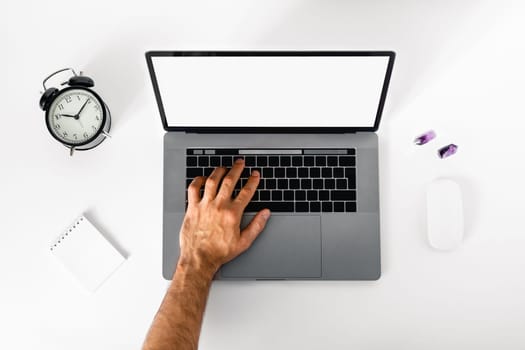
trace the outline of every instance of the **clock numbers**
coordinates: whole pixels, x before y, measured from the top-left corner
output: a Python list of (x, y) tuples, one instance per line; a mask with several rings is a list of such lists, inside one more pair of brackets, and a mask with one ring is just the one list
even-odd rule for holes
[(61, 125), (60, 124), (56, 124), (54, 125), (55, 129), (59, 130), (61, 127)]
[(71, 136), (73, 136), (75, 140), (78, 140), (78, 137), (76, 133), (75, 133)]
[(64, 108), (65, 107), (61, 104), (58, 105), (59, 110), (61, 110), (61, 112)]
[(55, 116), (56, 120), (58, 120), (62, 117), (60, 115), (56, 114)]
[(65, 137), (69, 136), (68, 135), (68, 134), (65, 130), (63, 133), (64, 138)]
[(88, 138), (88, 134), (89, 133), (85, 132), (84, 131), (83, 136), (86, 140)]
[(81, 101), (80, 95), (78, 95), (76, 96), (78, 101)]
[(96, 115), (95, 118), (98, 122), (100, 120), (100, 116), (98, 115)]
[(72, 97), (70, 96), (66, 96), (65, 99), (66, 103), (70, 103), (72, 101)]

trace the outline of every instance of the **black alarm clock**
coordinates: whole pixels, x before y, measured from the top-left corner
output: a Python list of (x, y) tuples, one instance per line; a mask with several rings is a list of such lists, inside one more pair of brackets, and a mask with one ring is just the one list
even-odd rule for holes
[[(43, 82), (44, 91), (39, 102), (41, 109), (45, 111), (45, 123), (50, 134), (59, 142), (70, 149), (70, 156), (76, 150), (89, 150), (99, 145), (108, 137), (111, 126), (111, 117), (109, 109), (100, 96), (93, 90), (94, 82), (91, 78), (75, 72), (72, 68), (66, 68), (57, 71), (48, 76)], [(73, 75), (65, 82), (61, 83), (62, 88), (46, 87), (46, 82), (52, 77), (64, 71), (71, 71)]]

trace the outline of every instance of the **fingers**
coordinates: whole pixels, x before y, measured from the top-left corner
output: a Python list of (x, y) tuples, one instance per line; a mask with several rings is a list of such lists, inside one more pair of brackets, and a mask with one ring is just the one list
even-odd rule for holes
[(194, 178), (192, 182), (190, 184), (188, 188), (188, 204), (197, 203), (201, 200), (200, 195), (200, 190), (206, 179), (206, 178), (202, 176), (197, 176), (199, 177)]
[(235, 200), (237, 202), (245, 208), (248, 204), (252, 198), (258, 186), (260, 179), (260, 173), (255, 170), (248, 179), (245, 185), (241, 190)]
[(264, 209), (257, 213), (248, 226), (241, 232), (240, 245), (240, 250), (244, 251), (248, 249), (265, 227), (268, 220), (270, 216), (270, 210)]
[(205, 185), (204, 196), (202, 197), (210, 200), (212, 200), (215, 198), (219, 184), (222, 178), (226, 172), (226, 169), (221, 167), (217, 167), (219, 168), (215, 168), (206, 180)]
[(237, 159), (230, 170), (227, 174), (223, 179), (217, 197), (220, 197), (224, 199), (228, 198), (229, 199), (231, 198), (234, 188), (236, 184), (239, 180), (241, 174), (244, 167), (244, 159)]

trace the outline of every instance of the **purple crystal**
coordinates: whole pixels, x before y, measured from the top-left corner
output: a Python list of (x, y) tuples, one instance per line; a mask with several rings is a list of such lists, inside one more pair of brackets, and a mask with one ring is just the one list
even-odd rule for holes
[(438, 154), (440, 158), (445, 158), (450, 156), (456, 153), (458, 148), (458, 146), (454, 144), (450, 144), (448, 145), (443, 147), (438, 150)]
[(432, 130), (430, 130), (416, 138), (414, 141), (415, 144), (419, 145), (423, 145), (429, 142), (436, 137), (436, 133)]

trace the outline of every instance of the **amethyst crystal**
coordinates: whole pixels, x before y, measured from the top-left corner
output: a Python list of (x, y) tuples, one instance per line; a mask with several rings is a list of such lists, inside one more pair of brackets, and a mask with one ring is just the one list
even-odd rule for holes
[(454, 144), (450, 144), (448, 145), (443, 147), (438, 150), (438, 154), (440, 158), (445, 158), (450, 156), (456, 153), (458, 148), (458, 146)]
[(421, 135), (414, 140), (414, 143), (417, 145), (423, 145), (429, 142), (436, 137), (436, 133), (432, 130), (429, 131)]

